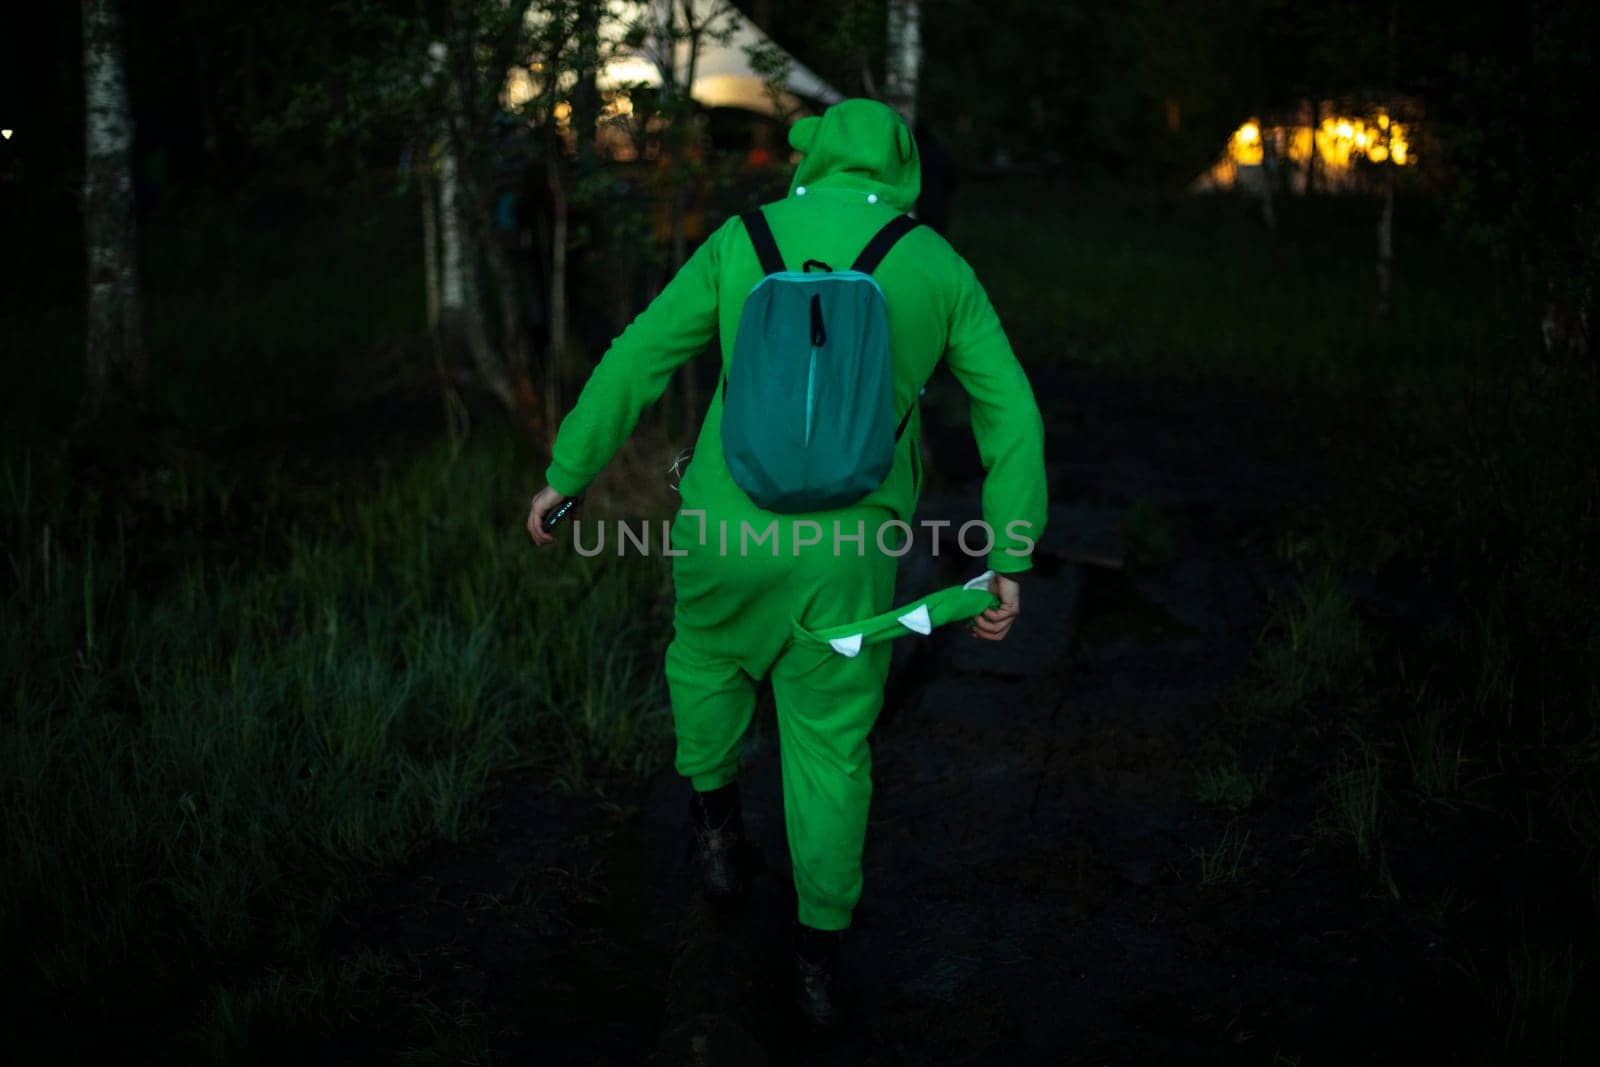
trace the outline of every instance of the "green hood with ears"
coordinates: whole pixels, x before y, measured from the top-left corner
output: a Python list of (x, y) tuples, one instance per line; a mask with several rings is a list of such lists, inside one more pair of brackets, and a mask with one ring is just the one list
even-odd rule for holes
[(802, 186), (849, 188), (876, 194), (887, 204), (903, 212), (911, 209), (920, 195), (920, 161), (915, 139), (900, 115), (882, 102), (850, 98), (828, 108), (822, 115), (802, 119), (790, 128), (789, 143), (803, 155), (790, 186), (791, 196)]

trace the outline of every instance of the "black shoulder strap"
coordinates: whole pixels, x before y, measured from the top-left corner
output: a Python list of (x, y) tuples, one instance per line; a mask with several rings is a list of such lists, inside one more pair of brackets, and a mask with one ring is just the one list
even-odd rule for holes
[(761, 211), (757, 209), (740, 215), (765, 274), (781, 273), (786, 269), (770, 226)]
[(909, 215), (899, 215), (887, 223), (869, 242), (857, 258), (851, 269), (868, 274), (874, 272), (888, 253), (903, 236), (921, 224)]

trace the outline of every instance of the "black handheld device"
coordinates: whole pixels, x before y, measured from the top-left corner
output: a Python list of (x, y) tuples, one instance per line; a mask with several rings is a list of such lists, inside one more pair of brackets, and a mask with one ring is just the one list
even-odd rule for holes
[(546, 515), (543, 521), (543, 530), (548, 533), (553, 533), (557, 526), (581, 500), (581, 496), (575, 496), (567, 499)]

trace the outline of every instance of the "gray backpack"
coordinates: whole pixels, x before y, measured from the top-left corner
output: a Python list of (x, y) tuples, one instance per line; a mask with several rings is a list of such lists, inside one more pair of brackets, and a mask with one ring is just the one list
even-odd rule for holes
[(909, 421), (914, 404), (895, 422), (889, 322), (884, 294), (871, 274), (898, 240), (919, 223), (905, 214), (892, 219), (874, 236), (849, 269), (837, 271), (818, 261), (806, 260), (801, 271), (787, 271), (765, 216), (758, 210), (741, 216), (765, 273), (744, 303), (729, 367), (724, 377), (721, 434), (724, 454), (732, 479), (763, 509), (783, 513), (825, 510), (851, 505), (881, 485), (892, 467), (895, 449)]

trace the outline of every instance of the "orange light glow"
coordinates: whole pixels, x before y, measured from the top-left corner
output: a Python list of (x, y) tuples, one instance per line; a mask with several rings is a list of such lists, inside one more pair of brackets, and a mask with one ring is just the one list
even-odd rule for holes
[(1228, 148), (1229, 158), (1241, 165), (1258, 165), (1262, 162), (1263, 152), (1260, 127), (1254, 120), (1249, 120), (1231, 136)]
[(1273, 126), (1264, 128), (1253, 118), (1236, 129), (1229, 141), (1226, 158), (1236, 165), (1253, 166), (1262, 163), (1264, 138), (1271, 138), (1291, 162), (1304, 164), (1315, 146), (1319, 163), (1331, 170), (1346, 170), (1362, 158), (1374, 163), (1381, 163), (1392, 158), (1396, 165), (1412, 165), (1415, 160), (1408, 143), (1406, 127), (1380, 111), (1372, 125), (1362, 118), (1335, 117), (1326, 119), (1314, 130), (1308, 126)]
[(1363, 117), (1334, 114), (1315, 124), (1266, 125), (1253, 116), (1233, 131), (1221, 159), (1196, 181), (1199, 188), (1221, 189), (1260, 181), (1252, 169), (1263, 165), (1266, 145), (1272, 145), (1282, 166), (1290, 173), (1289, 186), (1303, 185), (1309, 171), (1306, 165), (1315, 152), (1318, 180), (1331, 190), (1358, 181), (1357, 167), (1363, 163), (1411, 166), (1417, 162), (1406, 125), (1381, 110)]

